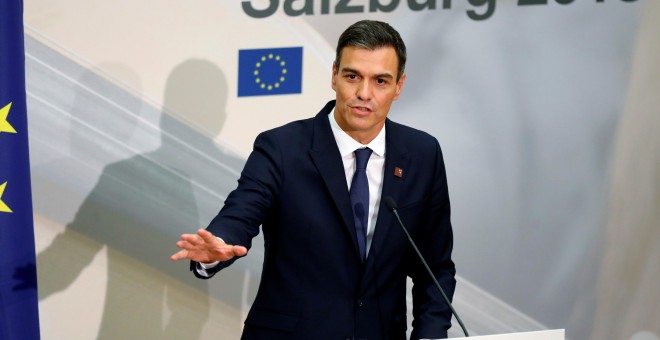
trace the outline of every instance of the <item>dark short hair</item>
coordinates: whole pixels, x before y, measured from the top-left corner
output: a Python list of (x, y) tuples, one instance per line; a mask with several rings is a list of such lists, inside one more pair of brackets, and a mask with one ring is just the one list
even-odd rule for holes
[(398, 61), (398, 67), (397, 82), (404, 73), (406, 58), (406, 47), (399, 33), (391, 26), (384, 22), (369, 20), (363, 20), (355, 23), (346, 29), (339, 38), (336, 50), (336, 55), (335, 64), (338, 69), (339, 67), (341, 56), (344, 47), (351, 46), (373, 50), (384, 47), (393, 47), (397, 53)]

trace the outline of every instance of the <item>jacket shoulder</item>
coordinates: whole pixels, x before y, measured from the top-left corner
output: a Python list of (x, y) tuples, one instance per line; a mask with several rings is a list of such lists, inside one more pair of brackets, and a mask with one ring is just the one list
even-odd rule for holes
[(420, 148), (434, 148), (440, 145), (439, 144), (438, 140), (430, 134), (422, 130), (398, 123), (388, 119), (386, 123), (387, 138), (390, 139), (396, 143), (401, 143), (405, 144), (409, 147)]

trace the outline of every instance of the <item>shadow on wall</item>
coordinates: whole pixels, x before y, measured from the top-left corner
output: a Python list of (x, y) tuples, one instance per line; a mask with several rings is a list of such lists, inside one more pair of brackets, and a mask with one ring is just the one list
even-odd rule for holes
[[(211, 212), (216, 213), (229, 191), (234, 188), (244, 160), (219, 148), (212, 139), (220, 130), (225, 119), (227, 84), (223, 72), (209, 61), (189, 60), (176, 67), (169, 76), (163, 111), (160, 120), (161, 145), (155, 150), (112, 163), (104, 167), (95, 185), (63, 232), (37, 257), (40, 300), (66, 289), (92, 261), (105, 245), (108, 251), (107, 288), (98, 339), (198, 339), (210, 315), (211, 302), (207, 281), (196, 279), (188, 269), (188, 263), (170, 261), (169, 256), (177, 250), (174, 245), (180, 234), (193, 231), (209, 222)], [(124, 116), (114, 106), (103, 108), (89, 103), (91, 93), (104, 93), (89, 90), (107, 83), (89, 72), (79, 79), (74, 105), (71, 109), (72, 117), (84, 116), (95, 128), (71, 126), (71, 162), (94, 158), (94, 153), (108, 150), (90, 148), (104, 131), (114, 133), (113, 139), (121, 144), (114, 147), (126, 147), (137, 123), (137, 118), (120, 130), (102, 123), (109, 118)], [(227, 275), (222, 284), (223, 290), (214, 296), (232, 307), (233, 315), (245, 305), (241, 298), (249, 288), (242, 275)], [(164, 112), (173, 112), (203, 126), (210, 135), (203, 135)], [(139, 99), (131, 98), (123, 108), (137, 117), (142, 103)], [(45, 164), (47, 169), (67, 169), (59, 164)]]

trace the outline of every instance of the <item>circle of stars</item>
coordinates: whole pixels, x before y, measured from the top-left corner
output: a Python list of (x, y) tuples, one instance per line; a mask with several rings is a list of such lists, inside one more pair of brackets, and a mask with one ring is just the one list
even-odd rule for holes
[[(281, 83), (285, 82), (287, 73), (286, 62), (279, 56), (271, 53), (267, 55), (263, 55), (255, 65), (255, 70), (254, 68), (253, 74), (255, 77), (255, 81), (261, 89), (264, 89), (270, 91), (279, 88)], [(280, 67), (280, 73), (279, 77), (276, 81), (272, 82), (268, 82), (261, 78), (261, 68), (267, 63), (274, 62)]]

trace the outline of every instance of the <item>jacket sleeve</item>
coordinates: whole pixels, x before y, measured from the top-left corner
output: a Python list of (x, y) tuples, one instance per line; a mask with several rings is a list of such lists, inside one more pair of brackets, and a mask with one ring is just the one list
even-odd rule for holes
[[(430, 198), (427, 205), (424, 227), (416, 238), (420, 251), (425, 258), (436, 279), (449, 299), (452, 299), (455, 287), (455, 267), (451, 257), (453, 242), (453, 235), (450, 217), (450, 206), (445, 169), (441, 150), (439, 144), (435, 141), (434, 169), (430, 185), (431, 187)], [(410, 275), (413, 280), (413, 328), (412, 339), (434, 339), (447, 337), (447, 331), (451, 326), (451, 310), (444, 300), (423, 264), (416, 258)]]
[[(206, 229), (229, 244), (246, 246), (250, 250), (252, 238), (258, 235), (260, 226), (266, 219), (270, 210), (277, 198), (277, 194), (281, 185), (281, 152), (274, 133), (270, 132), (263, 132), (256, 138), (253, 149), (238, 180), (238, 187), (229, 194), (222, 208)], [(229, 266), (238, 258), (223, 262), (217, 266), (207, 270), (208, 276), (202, 276), (195, 270), (197, 263), (191, 262), (190, 269), (197, 277), (205, 279), (211, 277), (217, 272)]]

